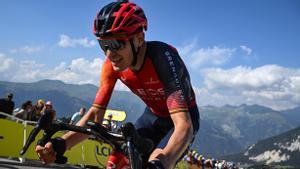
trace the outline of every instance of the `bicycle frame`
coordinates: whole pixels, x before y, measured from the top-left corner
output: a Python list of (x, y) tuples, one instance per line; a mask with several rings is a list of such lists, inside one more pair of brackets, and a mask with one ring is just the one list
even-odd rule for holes
[[(127, 123), (123, 124), (120, 128), (120, 133), (116, 133), (108, 131), (105, 127), (98, 123), (90, 121), (87, 122), (86, 126), (78, 126), (72, 125), (59, 121), (53, 121), (50, 112), (47, 111), (41, 116), (36, 125), (28, 137), (25, 144), (20, 153), (20, 155), (25, 154), (27, 150), (30, 145), (35, 139), (36, 135), (42, 130), (44, 131), (43, 139), (46, 144), (56, 132), (65, 130), (77, 132), (89, 135), (95, 137), (96, 141), (108, 143), (115, 149), (121, 150), (121, 145), (125, 144), (125, 148), (123, 154), (128, 157), (130, 168), (133, 169), (141, 169), (143, 165), (142, 154), (150, 154), (153, 148), (153, 144), (150, 140), (142, 138), (138, 135), (132, 123)], [(58, 156), (55, 162), (59, 164), (63, 164), (67, 162), (67, 158), (63, 156)]]

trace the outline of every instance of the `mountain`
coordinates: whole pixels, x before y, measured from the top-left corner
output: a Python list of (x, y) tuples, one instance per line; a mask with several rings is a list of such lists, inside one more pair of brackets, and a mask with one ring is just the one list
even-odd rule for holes
[(259, 141), (255, 144), (248, 147), (248, 149), (241, 153), (223, 157), (224, 159), (237, 161), (245, 163), (260, 164), (283, 165), (288, 166), (286, 165), (300, 167), (300, 127), (297, 127), (282, 134)]
[(210, 123), (214, 126), (219, 128), (222, 132), (228, 134), (236, 140), (240, 146), (245, 148), (249, 145), (254, 143), (258, 140), (270, 137), (278, 134), (288, 130), (294, 127), (287, 119), (282, 116), (280, 112), (271, 109), (263, 106), (257, 105), (249, 105), (243, 104), (239, 106), (233, 106), (227, 105), (220, 107), (208, 106), (200, 107), (201, 117), (204, 121), (208, 121)]
[(241, 151), (243, 148), (238, 141), (231, 136), (226, 133), (222, 132), (222, 130), (216, 126), (214, 126), (208, 121), (202, 120), (201, 118), (200, 125), (200, 131), (198, 131), (198, 135), (196, 137), (192, 146), (192, 148), (198, 149), (200, 153), (206, 157), (217, 157), (221, 155), (228, 154), (236, 153)]
[(294, 107), (296, 108), (281, 111), (281, 113), (292, 125), (296, 126), (300, 126), (300, 107)]
[[(32, 100), (34, 104), (38, 99), (51, 100), (57, 113), (57, 117), (69, 117), (80, 109), (81, 106), (90, 107), (92, 103), (98, 88), (96, 86), (88, 84), (82, 85), (66, 84), (61, 81), (55, 80), (42, 80), (37, 82), (31, 83), (20, 83), (8, 82), (0, 81), (0, 94), (3, 93), (3, 96), (6, 92), (10, 92), (14, 93), (14, 100), (16, 104), (16, 107), (21, 107), (22, 103), (28, 100)], [(127, 114), (134, 114), (137, 116), (129, 117), (126, 119), (130, 121), (135, 121), (139, 115), (143, 112), (145, 106), (139, 98), (129, 92), (121, 91), (114, 91), (110, 102), (108, 108), (120, 110), (127, 112)]]
[[(217, 157), (240, 152), (248, 146), (262, 139), (276, 135), (295, 127), (290, 121), (296, 118), (298, 114), (286, 112), (282, 113), (260, 105), (248, 105), (244, 104), (239, 106), (226, 105), (221, 107), (209, 106), (199, 107), (201, 119), (200, 124), (200, 130), (196, 136), (195, 140), (192, 147), (198, 149), (200, 153), (206, 156)], [(81, 106), (90, 107), (97, 91), (97, 87), (93, 85), (82, 85), (66, 84), (60, 81), (54, 80), (44, 80), (32, 83), (17, 83), (0, 81), (0, 95), (9, 91), (14, 93), (14, 99), (16, 107), (20, 107), (22, 103), (27, 100), (31, 100), (35, 103), (40, 98), (52, 101), (57, 112), (58, 117), (69, 117), (78, 110)], [(130, 92), (124, 91), (114, 91), (111, 99), (108, 108), (112, 109), (123, 110), (127, 113), (126, 121), (135, 122), (138, 117), (144, 112), (145, 105), (138, 97)], [(286, 115), (290, 115), (288, 119)]]

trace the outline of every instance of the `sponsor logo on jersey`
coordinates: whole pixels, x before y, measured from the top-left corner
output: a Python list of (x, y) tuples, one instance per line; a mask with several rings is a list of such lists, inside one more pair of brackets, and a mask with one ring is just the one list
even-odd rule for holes
[(148, 84), (146, 85), (153, 84), (158, 84), (159, 82), (159, 80), (153, 80), (153, 77), (150, 77), (149, 81), (144, 82), (144, 84)]

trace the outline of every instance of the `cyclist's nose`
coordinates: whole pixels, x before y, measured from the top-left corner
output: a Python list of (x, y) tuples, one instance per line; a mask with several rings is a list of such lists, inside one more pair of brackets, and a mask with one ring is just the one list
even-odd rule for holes
[(111, 58), (114, 57), (115, 53), (115, 52), (109, 49), (107, 49), (105, 53), (107, 57)]

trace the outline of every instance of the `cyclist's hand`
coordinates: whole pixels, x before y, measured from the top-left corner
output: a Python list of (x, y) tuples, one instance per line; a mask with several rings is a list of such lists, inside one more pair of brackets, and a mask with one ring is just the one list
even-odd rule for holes
[(47, 142), (49, 143), (46, 143), (44, 147), (39, 145), (37, 145), (35, 150), (38, 155), (40, 160), (45, 164), (47, 164), (55, 162), (56, 158), (56, 153), (53, 149), (53, 146), (51, 142)]

